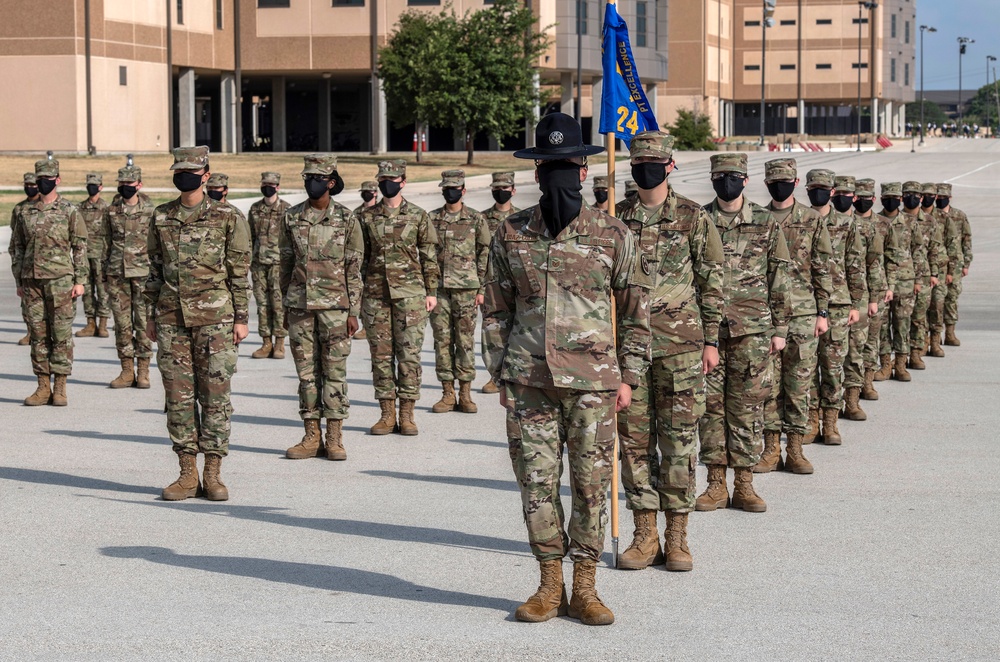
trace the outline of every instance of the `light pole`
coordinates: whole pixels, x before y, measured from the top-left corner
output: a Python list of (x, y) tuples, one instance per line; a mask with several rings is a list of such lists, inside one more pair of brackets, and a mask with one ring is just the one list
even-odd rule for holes
[(574, 117), (578, 123), (581, 119), (582, 81), (582, 33), (583, 19), (582, 14), (584, 3), (588, 0), (577, 0), (576, 5), (577, 21), (576, 19), (577, 39), (577, 59), (576, 82), (576, 97), (574, 107)]
[[(871, 11), (878, 7), (878, 3), (867, 0), (859, 0), (858, 37), (858, 60), (857, 65), (858, 69), (857, 104), (857, 152), (861, 151), (860, 143), (861, 139), (861, 118), (862, 108), (861, 104), (862, 84), (862, 34), (863, 10), (867, 9)], [(869, 75), (872, 75), (872, 63), (869, 63)]]
[(766, 69), (766, 31), (768, 27), (772, 27), (775, 22), (773, 17), (777, 0), (763, 0), (762, 36), (761, 85), (760, 118), (760, 140), (759, 144), (762, 148), (765, 144), (765, 101), (766, 93), (765, 89)]
[(975, 42), (975, 40), (965, 37), (958, 37), (957, 40), (959, 44), (959, 87), (958, 110), (959, 116), (958, 131), (962, 131), (962, 127), (964, 123), (964, 115), (962, 97), (962, 56), (966, 53), (967, 45)]
[(925, 133), (924, 126), (924, 60), (923, 45), (925, 32), (937, 32), (936, 28), (921, 24), (920, 29), (920, 140), (919, 145), (923, 146)]
[(986, 134), (988, 139), (991, 131), (990, 114), (991, 111), (988, 96), (988, 89), (990, 82), (990, 78), (989, 74), (990, 70), (990, 63), (997, 60), (996, 56), (986, 55), (987, 63), (986, 80), (987, 87), (986, 110), (987, 114), (986, 121)]

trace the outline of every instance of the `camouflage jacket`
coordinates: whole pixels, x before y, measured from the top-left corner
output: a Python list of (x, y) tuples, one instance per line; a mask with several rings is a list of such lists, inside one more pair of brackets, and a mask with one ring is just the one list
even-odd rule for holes
[(863, 246), (866, 281), (868, 292), (868, 303), (882, 304), (887, 290), (886, 276), (884, 269), (884, 241), (882, 235), (877, 231), (874, 212), (868, 218), (858, 214), (854, 215), (859, 238)]
[[(790, 262), (788, 269), (789, 281), (789, 304), (791, 317), (814, 316), (820, 311), (828, 309), (830, 296), (833, 287), (830, 272), (830, 259), (832, 255), (832, 247), (828, 231), (817, 212), (795, 200), (790, 212), (779, 223), (788, 247)], [(768, 208), (774, 213), (772, 201)]]
[(23, 279), (52, 279), (73, 275), (75, 284), (87, 284), (89, 280), (88, 245), (87, 226), (74, 204), (59, 195), (51, 204), (45, 204), (40, 200), (33, 203), (25, 201), (17, 210), (16, 222), (12, 224), (12, 271), (18, 287)]
[(932, 212), (943, 239), (943, 246), (947, 257), (946, 268), (946, 274), (954, 276), (960, 272), (964, 265), (961, 244), (961, 231), (955, 217), (949, 213), (936, 209)]
[(935, 219), (920, 209), (915, 215), (911, 214), (911, 218), (913, 218), (914, 232), (920, 236), (924, 248), (926, 261), (925, 278), (943, 276), (947, 268), (948, 257), (944, 247), (944, 239), (939, 226)]
[[(537, 388), (560, 388), (594, 391), (616, 390), (622, 382), (636, 386), (650, 365), (649, 278), (640, 270), (633, 237), (621, 222), (584, 204), (580, 213), (556, 238), (551, 238), (537, 206), (507, 217), (492, 243), (483, 311), (483, 357), (488, 371), (497, 383), (507, 381)], [(617, 344), (612, 319), (612, 296), (617, 307)]]
[(727, 219), (716, 206), (716, 200), (703, 207), (719, 231), (724, 250), (724, 287), (725, 300), (720, 331), (720, 338), (734, 338), (752, 334), (763, 333), (782, 338), (786, 336), (791, 310), (789, 303), (790, 282), (788, 272), (790, 259), (786, 241), (773, 215), (766, 209), (744, 198), (743, 207), (732, 220)]
[(24, 206), (32, 203), (29, 199), (25, 198), (25, 199), (15, 204), (11, 211), (9, 226), (11, 229), (8, 246), (8, 254), (13, 256), (14, 252), (15, 226), (19, 218), (20, 209)]
[(105, 237), (104, 214), (109, 205), (103, 198), (98, 198), (97, 202), (93, 203), (88, 198), (77, 204), (78, 212), (86, 223), (88, 234), (88, 259), (103, 259)]
[(960, 237), (960, 244), (962, 255), (964, 268), (968, 268), (973, 260), (973, 256), (971, 240), (971, 227), (968, 217), (964, 212), (951, 206), (950, 212), (957, 225)]
[(148, 317), (167, 324), (190, 327), (230, 323), (246, 324), (248, 320), (249, 281), (248, 276), (251, 249), (250, 232), (246, 219), (230, 205), (206, 197), (192, 210), (183, 209), (179, 198), (159, 206), (155, 210), (148, 237), (149, 273), (145, 288)]
[(823, 219), (829, 233), (833, 254), (830, 265), (830, 271), (833, 284), (829, 305), (849, 305), (852, 309), (860, 310), (868, 300), (868, 295), (865, 271), (864, 248), (852, 214), (838, 212), (831, 206), (829, 212)]
[(307, 200), (290, 208), (284, 218), (280, 235), (280, 284), (285, 307), (307, 310), (347, 310), (351, 316), (358, 316), (360, 312), (362, 289), (361, 268), (364, 252), (363, 234), (357, 217), (344, 206), (332, 201), (326, 210), (313, 210)]
[(491, 239), (506, 218), (512, 214), (522, 211), (513, 205), (508, 211), (503, 212), (497, 210), (495, 205), (491, 205), (489, 209), (481, 213), (486, 219)]
[(913, 273), (912, 248), (910, 244), (912, 234), (906, 229), (902, 219), (898, 215), (891, 217), (881, 214), (875, 214), (874, 219), (876, 231), (882, 238), (883, 252), (883, 270), (885, 277), (887, 289), (896, 293), (899, 281), (913, 281)]
[(365, 284), (365, 296), (383, 297), (387, 294), (391, 300), (416, 296), (436, 296), (439, 280), (439, 271), (436, 253), (438, 238), (428, 215), (424, 210), (404, 199), (398, 209), (393, 210), (382, 201), (361, 213), (361, 223), (364, 236), (365, 251), (362, 274)]
[(274, 205), (270, 205), (263, 199), (256, 201), (250, 208), (248, 218), (253, 248), (252, 265), (269, 265), (278, 264), (281, 258), (279, 244), (282, 231), (282, 223), (290, 207), (289, 203), (279, 198)]
[(102, 257), (105, 274), (128, 278), (147, 278), (149, 271), (148, 239), (150, 224), (156, 209), (148, 199), (139, 198), (137, 204), (129, 207), (118, 197), (116, 202), (105, 209), (104, 222), (105, 249)]
[(456, 214), (448, 213), (444, 207), (432, 211), (430, 215), (438, 239), (437, 254), (440, 278), (440, 287), (456, 289), (476, 289), (481, 294), (485, 286), (491, 236), (485, 218), (478, 212), (463, 204), (461, 211)]
[(652, 357), (656, 358), (703, 350), (705, 340), (717, 343), (724, 299), (722, 288), (724, 275), (722, 242), (714, 225), (696, 202), (678, 195), (670, 188), (667, 201), (651, 216), (636, 198), (617, 211), (617, 218), (627, 225), (636, 238), (640, 269), (653, 281), (650, 293), (650, 325), (652, 336)]

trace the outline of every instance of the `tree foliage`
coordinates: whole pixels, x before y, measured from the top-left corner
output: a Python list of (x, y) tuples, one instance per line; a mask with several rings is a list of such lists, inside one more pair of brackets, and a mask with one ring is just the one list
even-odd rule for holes
[[(940, 126), (951, 121), (937, 103), (925, 100), (924, 103), (924, 122), (928, 124), (934, 123)], [(906, 115), (907, 121), (915, 125), (919, 126), (921, 114), (920, 109), (920, 102), (918, 101), (906, 104)]]
[(711, 119), (708, 115), (684, 109), (679, 109), (676, 121), (668, 127), (670, 133), (674, 138), (674, 148), (678, 150), (707, 151), (716, 151), (716, 146), (712, 139), (713, 131), (711, 123)]

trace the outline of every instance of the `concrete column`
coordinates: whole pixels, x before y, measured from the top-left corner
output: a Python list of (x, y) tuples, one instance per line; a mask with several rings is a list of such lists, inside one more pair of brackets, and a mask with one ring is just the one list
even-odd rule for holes
[[(532, 113), (525, 121), (525, 144), (526, 148), (530, 148), (535, 147), (535, 126), (538, 122), (540, 118), (540, 108), (536, 105), (533, 109)], [(533, 87), (536, 97), (539, 92), (540, 86), (540, 77), (536, 70), (533, 76)]]
[(656, 119), (658, 124), (660, 123), (660, 117), (658, 112), (657, 83), (646, 85), (646, 96), (653, 114)]
[(563, 72), (560, 77), (561, 91), (561, 112), (572, 117), (575, 116), (574, 99), (574, 83), (573, 78), (574, 74), (571, 72)]
[(236, 119), (237, 107), (235, 74), (224, 71), (221, 75), (220, 90), (220, 121), (221, 151), (228, 153), (236, 153)]
[(272, 79), (272, 91), (271, 95), (272, 105), (272, 150), (275, 152), (282, 152), (287, 151), (287, 140), (286, 125), (287, 119), (285, 95), (286, 82), (284, 76), (277, 76)]
[(880, 114), (879, 103), (877, 98), (873, 98), (871, 101), (871, 114), (872, 120), (871, 131), (874, 135), (880, 133), (880, 126), (884, 126), (884, 122), (882, 123), (879, 122)]
[(904, 129), (907, 121), (906, 114), (906, 103), (900, 103), (897, 112), (897, 122), (898, 126), (897, 133), (898, 135), (902, 135)]
[(384, 153), (388, 151), (388, 129), (389, 123), (386, 100), (384, 89), (381, 79), (379, 79), (379, 101), (378, 110), (380, 118), (379, 127), (379, 132), (374, 142), (377, 147), (378, 154)]
[(600, 130), (601, 102), (603, 91), (603, 77), (594, 75), (592, 83), (592, 115), (591, 138), (590, 143), (593, 145), (604, 145), (604, 140)]
[(332, 150), (332, 130), (331, 107), (331, 80), (324, 78), (321, 83), (318, 94), (318, 130), (319, 134), (318, 139), (320, 151), (329, 152)]
[(195, 73), (193, 68), (181, 68), (178, 77), (177, 113), (178, 121), (178, 146), (190, 146), (195, 145), (196, 139), (195, 125), (196, 121), (195, 87)]

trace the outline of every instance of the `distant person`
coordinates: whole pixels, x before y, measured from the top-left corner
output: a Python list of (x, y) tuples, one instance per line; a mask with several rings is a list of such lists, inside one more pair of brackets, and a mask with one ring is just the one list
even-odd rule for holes
[[(14, 230), (15, 226), (18, 221), (20, 208), (27, 204), (35, 202), (39, 199), (39, 195), (34, 172), (23, 173), (23, 189), (26, 197), (12, 208), (10, 221), (11, 235), (8, 248), (8, 254), (13, 256), (14, 250)], [(22, 316), (28, 329), (28, 333), (17, 341), (19, 346), (26, 346), (30, 344), (30, 329), (26, 312), (22, 306)]]
[(104, 226), (104, 213), (109, 204), (100, 196), (103, 189), (102, 175), (98, 173), (87, 173), (86, 180), (87, 198), (77, 205), (80, 215), (86, 223), (88, 232), (88, 257), (90, 279), (83, 297), (83, 305), (87, 322), (86, 326), (74, 334), (77, 337), (98, 337), (105, 338), (109, 336), (107, 325), (111, 312), (105, 287), (106, 280), (103, 273), (102, 258), (105, 245)]
[(282, 298), (280, 278), (280, 240), (286, 213), (290, 207), (289, 203), (280, 199), (280, 173), (272, 171), (261, 172), (260, 187), (262, 198), (251, 205), (248, 218), (253, 250), (250, 271), (252, 277), (253, 291), (257, 306), (258, 332), (262, 340), (262, 346), (251, 354), (251, 359), (262, 359), (266, 358), (281, 359), (285, 357), (285, 339), (288, 333), (284, 326), (285, 310)]
[(595, 201), (595, 208), (606, 213), (609, 211), (609, 178), (606, 176), (595, 176), (593, 182), (593, 193)]

